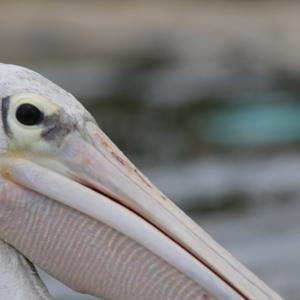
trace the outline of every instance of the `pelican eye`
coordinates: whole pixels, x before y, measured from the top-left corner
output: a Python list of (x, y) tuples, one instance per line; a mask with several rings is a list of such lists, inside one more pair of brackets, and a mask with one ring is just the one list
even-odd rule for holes
[(19, 106), (16, 111), (16, 118), (20, 123), (24, 125), (29, 126), (39, 125), (44, 119), (44, 115), (37, 107), (33, 105), (28, 103), (24, 103)]

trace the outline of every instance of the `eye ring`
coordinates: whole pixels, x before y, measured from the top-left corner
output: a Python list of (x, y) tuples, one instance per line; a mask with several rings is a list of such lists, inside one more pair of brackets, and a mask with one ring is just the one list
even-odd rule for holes
[(41, 123), (44, 119), (44, 115), (42, 111), (40, 109), (33, 105), (29, 103), (23, 103), (17, 108), (16, 113), (16, 119), (22, 124), (26, 126), (33, 126), (41, 124)]

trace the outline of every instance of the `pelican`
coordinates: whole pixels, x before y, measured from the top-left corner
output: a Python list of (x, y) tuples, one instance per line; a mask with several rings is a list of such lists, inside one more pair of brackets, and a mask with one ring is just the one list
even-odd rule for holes
[[(31, 262), (76, 291), (111, 300), (175, 300), (234, 299), (273, 300), (282, 298), (227, 252), (153, 185), (124, 155), (99, 128), (94, 119), (72, 95), (35, 72), (19, 66), (0, 64), (0, 96), (1, 100), (0, 145), (0, 238), (24, 256)], [(0, 282), (8, 275), (2, 271)], [(39, 290), (43, 289), (42, 283), (38, 282)]]

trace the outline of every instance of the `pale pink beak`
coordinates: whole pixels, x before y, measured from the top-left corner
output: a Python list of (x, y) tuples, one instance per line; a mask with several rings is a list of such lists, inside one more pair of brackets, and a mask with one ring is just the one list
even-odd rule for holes
[(75, 209), (110, 226), (136, 241), (163, 259), (222, 299), (281, 299), (280, 297), (222, 248), (205, 232), (145, 178), (136, 168), (104, 134), (93, 122), (87, 122), (81, 132), (77, 131), (69, 135), (61, 146), (55, 158), (44, 159), (34, 158), (26, 159), (17, 157), (7, 162), (5, 176), (16, 183)]

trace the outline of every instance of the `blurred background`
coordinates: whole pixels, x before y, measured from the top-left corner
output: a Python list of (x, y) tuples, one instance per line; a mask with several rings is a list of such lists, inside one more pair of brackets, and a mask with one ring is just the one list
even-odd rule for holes
[[(102, 128), (143, 172), (220, 243), (288, 300), (300, 299), (300, 47), (300, 2), (291, 0), (255, 1), (188, 1), (123, 0), (119, 1), (32, 1), (0, 1), (0, 54), (1, 62), (19, 64), (36, 70), (74, 94), (93, 114)], [(94, 298), (76, 294), (41, 272), (52, 293), (59, 300), (86, 300)]]

